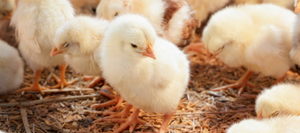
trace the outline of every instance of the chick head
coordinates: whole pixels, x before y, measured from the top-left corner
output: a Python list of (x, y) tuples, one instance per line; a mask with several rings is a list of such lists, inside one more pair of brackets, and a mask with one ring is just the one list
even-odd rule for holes
[[(234, 51), (238, 51), (237, 48), (239, 48), (239, 44), (247, 43), (247, 42), (251, 41), (251, 37), (253, 36), (253, 28), (256, 28), (253, 26), (253, 22), (249, 16), (238, 10), (229, 8), (226, 8), (212, 16), (212, 17), (203, 32), (203, 42), (207, 52), (207, 60), (208, 60), (216, 56), (216, 55), (220, 55), (220, 58), (230, 58), (230, 56), (236, 54)], [(226, 55), (228, 56), (223, 56)]]
[(0, 18), (3, 19), (8, 19), (10, 20), (13, 14), (13, 12), (15, 8), (15, 0), (1, 0), (0, 3)]
[(92, 18), (87, 16), (79, 16), (67, 22), (58, 29), (55, 36), (54, 41), (55, 44), (52, 50), (50, 55), (52, 56), (63, 53), (66, 54), (78, 55), (79, 54), (88, 54), (93, 52), (101, 43), (103, 36), (100, 31), (101, 26), (105, 27), (109, 23), (105, 20), (97, 20), (96, 18)]
[(245, 119), (238, 123), (233, 124), (227, 131), (227, 133), (266, 133), (271, 131), (271, 128), (266, 122), (254, 120), (255, 119)]
[(278, 115), (278, 114), (280, 110), (280, 104), (279, 104), (277, 99), (271, 96), (273, 95), (268, 91), (270, 90), (266, 90), (257, 98), (256, 102), (255, 109), (257, 116), (258, 119), (267, 118)]
[(122, 53), (131, 57), (138, 57), (142, 58), (149, 57), (156, 59), (154, 52), (153, 47), (155, 43), (156, 34), (154, 29), (150, 22), (145, 18), (139, 15), (127, 14), (129, 15), (123, 15), (118, 17), (113, 21), (111, 22), (109, 27), (106, 33), (104, 44), (104, 45), (108, 45), (107, 47)]
[(97, 17), (102, 18), (104, 18), (108, 20), (112, 20), (116, 17), (122, 14), (128, 13), (130, 9), (130, 3), (129, 5), (130, 0), (101, 0), (101, 1), (96, 10), (97, 16)]

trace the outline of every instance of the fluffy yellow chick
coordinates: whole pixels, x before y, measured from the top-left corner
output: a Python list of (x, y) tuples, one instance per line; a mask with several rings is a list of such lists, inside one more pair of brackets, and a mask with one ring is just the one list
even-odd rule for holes
[(15, 89), (19, 88), (21, 84), (23, 81), (24, 65), (22, 60), (17, 50), (5, 42), (1, 40), (0, 41), (0, 94), (3, 94), (14, 90)]
[(300, 92), (300, 85), (299, 85), (288, 83), (284, 84), (281, 84), (271, 87), (271, 89), (266, 89), (257, 97), (255, 108), (258, 118), (268, 118), (277, 115), (299, 115), (300, 111), (299, 100), (296, 100), (299, 98)]
[(59, 83), (58, 85), (53, 87), (54, 88), (60, 87), (62, 88), (67, 85), (73, 84), (76, 80), (69, 83), (66, 82), (65, 77), (65, 70), (67, 66), (65, 63), (63, 55), (52, 57), (50, 57), (50, 53), (53, 46), (54, 46), (54, 42), (53, 42), (56, 30), (64, 23), (74, 17), (74, 10), (71, 4), (68, 0), (21, 0), (18, 4), (17, 8), (13, 16), (11, 21), (11, 25), (15, 27), (19, 43), (19, 49), (23, 57), (27, 63), (30, 67), (34, 71), (36, 76), (33, 85), (30, 87), (18, 90), (17, 92), (30, 90), (35, 91), (39, 91), (43, 94), (43, 89), (48, 89), (39, 86), (39, 78), (42, 71), (45, 67), (52, 67), (60, 64), (61, 76), (61, 80), (56, 79)]
[(0, 3), (0, 19), (8, 19), (10, 20), (12, 16), (16, 5), (15, 0), (1, 0)]
[(253, 4), (268, 3), (277, 5), (285, 8), (290, 9), (292, 10), (294, 6), (293, 7), (294, 3), (294, 0), (234, 0), (235, 4), (244, 4), (246, 3)]
[[(65, 55), (66, 62), (77, 72), (87, 75), (95, 76), (99, 76), (94, 80), (92, 84), (96, 84), (97, 81), (101, 81), (102, 71), (100, 67), (101, 64), (100, 59), (100, 52), (101, 48), (98, 48), (102, 42), (103, 37), (109, 23), (107, 20), (89, 17), (87, 16), (78, 16), (63, 24), (56, 32), (54, 40), (55, 44), (50, 54), (52, 56), (63, 54)], [(122, 102), (122, 98), (118, 95), (115, 99), (106, 103), (93, 105), (95, 108), (108, 106), (115, 103), (119, 103), (113, 108), (110, 109), (113, 110), (118, 108)], [(99, 92), (103, 95), (110, 97), (110, 95), (104, 92)]]
[(299, 128), (300, 120), (300, 116), (279, 116), (281, 117), (276, 117), (268, 119), (261, 120), (261, 121), (253, 119), (249, 119), (243, 120), (240, 122), (232, 125), (227, 131), (227, 133), (300, 133), (300, 126)]
[(294, 23), (293, 32), (292, 30), (293, 36), (293, 47), (290, 53), (290, 56), (293, 61), (297, 64), (300, 65), (300, 57), (299, 59), (300, 55), (300, 14), (298, 14), (300, 11), (300, 1), (295, 0), (295, 14), (297, 14), (296, 22)]
[(158, 133), (165, 133), (169, 122), (181, 99), (187, 86), (189, 79), (189, 62), (186, 55), (176, 46), (172, 43), (157, 36), (153, 27), (147, 19), (141, 16), (128, 14), (120, 16), (110, 23), (102, 44), (101, 57), (103, 76), (110, 85), (130, 104), (129, 109), (132, 105), (136, 107), (134, 111), (125, 122), (114, 132), (121, 132), (131, 125), (133, 126), (128, 130), (132, 132), (137, 123), (145, 123), (137, 118), (140, 109), (148, 112), (164, 113), (165, 115), (163, 123)]
[(194, 36), (195, 28), (199, 26), (199, 22), (195, 18), (194, 12), (193, 12), (192, 8), (186, 0), (102, 0), (97, 8), (97, 16), (110, 20), (114, 19), (116, 16), (129, 13), (135, 13), (140, 14), (148, 18), (154, 27), (159, 36), (172, 42), (178, 46), (184, 46), (188, 45)]
[(249, 70), (238, 82), (228, 81), (235, 84), (233, 84), (214, 89), (215, 91), (220, 90), (224, 90), (228, 88), (240, 88), (239, 96), (247, 85), (253, 86), (248, 81), (253, 72), (259, 72), (266, 76), (271, 76), (277, 79), (276, 83), (278, 83), (284, 80), (286, 73), (294, 64), (289, 55), (292, 47), (292, 36), (291, 34), (292, 26), (296, 17), (292, 11), (275, 5), (269, 4), (251, 5), (245, 4), (247, 5), (242, 5), (229, 7), (222, 10), (213, 15), (203, 33), (203, 42), (207, 51), (207, 58), (209, 59), (214, 57), (217, 55), (223, 62), (229, 66), (234, 67), (244, 66)]

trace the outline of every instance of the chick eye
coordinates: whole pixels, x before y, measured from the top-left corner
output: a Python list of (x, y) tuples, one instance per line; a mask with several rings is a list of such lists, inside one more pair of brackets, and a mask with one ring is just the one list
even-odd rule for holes
[(133, 48), (137, 48), (137, 45), (131, 43), (131, 45)]
[(280, 113), (277, 111), (275, 112), (270, 116), (274, 117), (278, 115)]
[(118, 12), (116, 13), (115, 13), (114, 17), (118, 16)]
[(68, 47), (69, 45), (69, 43), (65, 43), (64, 47)]
[(2, 12), (2, 15), (5, 16), (8, 14), (6, 12)]

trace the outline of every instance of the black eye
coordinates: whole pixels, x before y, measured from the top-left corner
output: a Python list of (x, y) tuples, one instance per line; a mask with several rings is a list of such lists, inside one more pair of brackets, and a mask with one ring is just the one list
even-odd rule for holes
[(3, 12), (2, 15), (5, 16), (8, 14), (5, 12)]
[(225, 45), (224, 45), (220, 48), (223, 49), (224, 49)]
[(69, 45), (69, 43), (65, 43), (64, 47), (68, 47)]
[(131, 45), (133, 48), (137, 48), (137, 45), (131, 43)]
[(118, 12), (116, 13), (115, 13), (114, 17), (118, 16)]

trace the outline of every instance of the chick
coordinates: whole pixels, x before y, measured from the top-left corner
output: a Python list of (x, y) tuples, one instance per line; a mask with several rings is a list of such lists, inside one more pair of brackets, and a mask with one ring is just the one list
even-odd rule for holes
[(293, 9), (294, 1), (295, 0), (234, 0), (235, 4), (243, 4), (247, 3), (254, 4), (269, 3), (277, 5), (285, 8), (293, 10), (291, 9)]
[[(100, 77), (102, 75), (102, 71), (100, 67), (101, 64), (100, 59), (100, 52), (101, 48), (97, 49), (102, 42), (103, 37), (109, 23), (107, 20), (94, 18), (86, 16), (78, 16), (63, 24), (56, 32), (54, 40), (54, 46), (49, 56), (56, 56), (61, 54), (65, 55), (66, 62), (77, 72), (87, 75), (96, 76), (100, 76), (97, 77), (92, 84), (96, 84), (97, 80), (98, 81), (104, 80)], [(99, 104), (93, 105), (94, 108), (108, 106), (115, 103), (119, 103), (115, 107), (110, 110), (114, 110), (119, 107), (123, 100), (122, 100), (119, 95), (109, 103)], [(111, 97), (110, 95), (104, 92), (99, 92), (103, 95)]]
[(74, 10), (75, 8), (76, 14), (83, 14), (96, 15), (96, 9), (98, 5), (101, 0), (68, 0), (72, 3)]
[(153, 27), (147, 19), (141, 16), (128, 14), (120, 16), (110, 23), (102, 44), (101, 55), (101, 65), (103, 72), (103, 76), (110, 85), (130, 104), (129, 109), (132, 105), (136, 107), (134, 111), (127, 120), (116, 132), (121, 132), (131, 125), (130, 131), (133, 130), (137, 123), (144, 123), (138, 118), (139, 108), (147, 112), (156, 112), (165, 114), (164, 120), (159, 133), (165, 133), (169, 122), (181, 99), (187, 86), (189, 79), (189, 62), (186, 55), (177, 47), (172, 43), (157, 36)]
[(67, 66), (62, 55), (53, 57), (50, 57), (50, 53), (52, 48), (54, 44), (53, 40), (55, 35), (56, 30), (65, 22), (69, 20), (74, 17), (74, 10), (71, 4), (68, 0), (21, 0), (18, 4), (17, 8), (13, 16), (11, 21), (11, 25), (15, 27), (19, 43), (19, 49), (23, 57), (27, 63), (30, 67), (35, 73), (35, 79), (33, 85), (30, 87), (18, 90), (17, 92), (30, 90), (35, 91), (39, 91), (43, 94), (43, 89), (48, 89), (39, 86), (39, 78), (42, 71), (45, 67), (50, 67), (60, 65), (61, 75), (61, 80), (54, 78), (60, 83), (56, 86), (52, 87), (53, 88), (61, 87), (62, 88), (73, 83), (77, 81), (75, 80), (69, 83), (66, 82), (65, 77), (65, 70)]
[(124, 14), (131, 13), (135, 13), (143, 15), (151, 22), (159, 36), (172, 42), (178, 46), (183, 47), (189, 44), (193, 38), (195, 30), (195, 28), (199, 26), (199, 22), (195, 18), (194, 12), (193, 12), (192, 8), (186, 0), (127, 0), (102, 0), (97, 8), (97, 16), (110, 20), (114, 19), (117, 16)]
[(1, 0), (0, 3), (0, 19), (8, 19), (10, 20), (12, 16), (16, 5), (15, 0)]
[(299, 128), (300, 120), (300, 116), (282, 116), (280, 117), (276, 117), (268, 119), (261, 120), (261, 121), (253, 119), (249, 119), (243, 120), (240, 122), (232, 125), (227, 131), (227, 133), (300, 133), (300, 126)]
[(267, 118), (278, 115), (299, 115), (300, 110), (299, 101), (298, 99), (300, 94), (300, 86), (295, 84), (287, 83), (285, 84), (281, 84), (271, 87), (271, 89), (266, 89), (257, 97), (255, 108), (258, 118)]
[(297, 64), (300, 65), (300, 45), (299, 47), (300, 43), (300, 14), (298, 14), (300, 11), (300, 1), (295, 0), (295, 11), (293, 11), (297, 14), (296, 21), (294, 24), (293, 31), (292, 29), (293, 39), (293, 46), (291, 51), (290, 52), (290, 56), (293, 61)]
[(220, 90), (224, 90), (228, 88), (240, 88), (239, 96), (247, 85), (252, 86), (248, 81), (253, 72), (259, 72), (266, 76), (271, 76), (276, 78), (276, 84), (284, 80), (286, 73), (294, 64), (289, 56), (292, 46), (291, 26), (294, 22), (296, 16), (294, 15), (292, 11), (286, 9), (272, 4), (250, 5), (246, 4), (246, 5), (233, 6), (224, 9), (213, 15), (203, 33), (203, 41), (207, 51), (207, 58), (208, 60), (218, 55), (221, 60), (230, 67), (236, 67), (243, 66), (247, 68), (248, 70), (245, 75), (236, 82), (232, 81), (227, 81), (233, 84), (214, 89), (215, 91)]
[(0, 41), (0, 94), (6, 93), (15, 89), (19, 88), (21, 84), (23, 81), (24, 65), (22, 60), (17, 50), (5, 42), (1, 40)]

